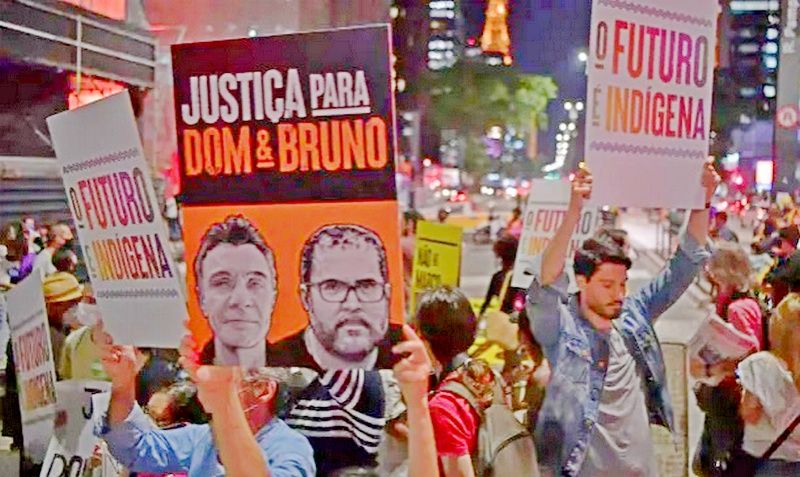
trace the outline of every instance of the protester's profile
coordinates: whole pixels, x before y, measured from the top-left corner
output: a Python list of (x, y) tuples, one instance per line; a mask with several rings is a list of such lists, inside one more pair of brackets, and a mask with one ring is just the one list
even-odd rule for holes
[(349, 224), (334, 224), (319, 228), (305, 243), (301, 254), (299, 294), (302, 304), (308, 314), (309, 324), (304, 330), (281, 341), (271, 347), (269, 362), (271, 366), (300, 366), (320, 370), (361, 368), (366, 369), (392, 367), (391, 344), (401, 336), (401, 327), (389, 325), (391, 294), (386, 250), (379, 236), (374, 232), (361, 226)]
[(201, 360), (207, 363), (255, 368), (266, 365), (266, 336), (269, 331), (277, 293), (277, 277), (274, 254), (256, 227), (245, 217), (236, 215), (214, 224), (207, 230), (200, 242), (193, 269), (200, 308), (214, 335), (201, 352)]

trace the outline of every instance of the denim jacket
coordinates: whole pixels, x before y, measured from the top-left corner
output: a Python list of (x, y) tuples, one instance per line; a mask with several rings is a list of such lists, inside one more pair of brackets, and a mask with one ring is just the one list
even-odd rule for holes
[[(536, 438), (540, 465), (544, 471), (571, 476), (577, 475), (585, 458), (590, 435), (598, 417), (600, 399), (609, 357), (609, 335), (598, 331), (581, 316), (577, 295), (568, 295), (568, 280), (564, 272), (553, 285), (541, 286), (541, 257), (537, 257), (533, 269), (534, 280), (527, 294), (527, 308), (533, 332), (551, 366), (551, 377), (536, 425)], [(665, 267), (649, 284), (625, 299), (620, 315), (613, 324), (623, 337), (629, 350), (643, 375), (647, 407), (651, 423), (673, 429), (673, 413), (666, 382), (666, 372), (661, 349), (653, 325), (654, 321), (677, 300), (691, 284), (709, 254), (707, 247), (702, 247), (689, 235), (685, 233), (678, 250)]]

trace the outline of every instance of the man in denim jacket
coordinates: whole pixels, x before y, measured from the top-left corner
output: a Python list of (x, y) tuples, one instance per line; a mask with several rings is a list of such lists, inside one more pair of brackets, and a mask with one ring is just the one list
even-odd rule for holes
[[(658, 276), (636, 293), (626, 297), (627, 271), (632, 264), (618, 244), (599, 238), (587, 240), (576, 253), (574, 267), (579, 294), (569, 296), (564, 264), (572, 233), (578, 223), (584, 202), (591, 195), (592, 179), (588, 170), (580, 169), (573, 182), (570, 204), (564, 221), (533, 269), (534, 280), (528, 292), (527, 303), (533, 334), (542, 346), (553, 371), (536, 427), (536, 437), (542, 475), (595, 476), (657, 476), (649, 423), (673, 428), (673, 414), (667, 387), (663, 357), (653, 326), (654, 321), (681, 296), (693, 281), (707, 257), (708, 210), (693, 210), (678, 250)], [(720, 179), (708, 164), (701, 177), (707, 203)]]

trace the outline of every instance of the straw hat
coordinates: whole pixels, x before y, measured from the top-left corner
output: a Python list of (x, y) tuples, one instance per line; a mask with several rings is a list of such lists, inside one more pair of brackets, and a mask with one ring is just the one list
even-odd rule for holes
[(66, 272), (59, 272), (46, 277), (43, 282), (43, 290), (46, 303), (54, 303), (63, 302), (81, 299), (83, 296), (83, 287), (74, 275)]

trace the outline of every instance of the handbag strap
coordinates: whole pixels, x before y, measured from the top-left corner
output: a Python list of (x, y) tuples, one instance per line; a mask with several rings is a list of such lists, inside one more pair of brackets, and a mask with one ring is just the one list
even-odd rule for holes
[(781, 445), (785, 442), (795, 429), (800, 423), (800, 414), (798, 414), (791, 423), (783, 432), (772, 444), (762, 456), (761, 459), (768, 460)]

